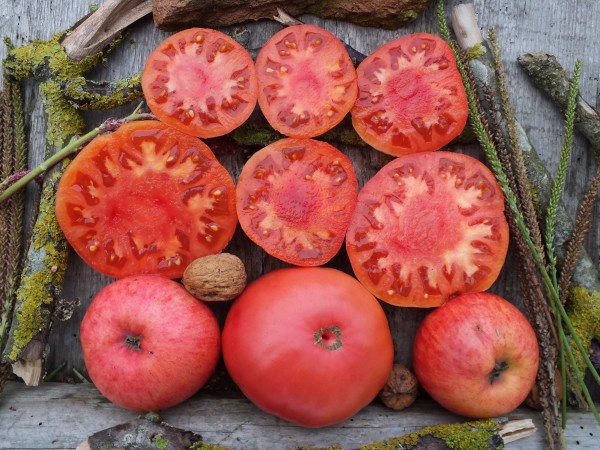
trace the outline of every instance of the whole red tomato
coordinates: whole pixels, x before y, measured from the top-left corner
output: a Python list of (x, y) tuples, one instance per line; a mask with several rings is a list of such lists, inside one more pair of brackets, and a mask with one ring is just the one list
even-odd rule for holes
[(80, 335), (84, 359), (89, 376), (100, 392), (111, 401), (125, 408), (135, 410), (157, 410), (164, 409), (179, 403), (193, 395), (203, 386), (215, 369), (220, 351), (220, 330), (215, 316), (207, 306), (193, 297), (180, 284), (160, 276), (152, 275), (142, 275), (123, 278), (103, 288), (96, 296), (87, 310), (81, 325)]
[(436, 401), (449, 410), (464, 416), (478, 418), (493, 417), (509, 413), (522, 403), (534, 384), (538, 368), (538, 345), (534, 331), (525, 316), (512, 304), (500, 297), (489, 293), (467, 293), (450, 300), (427, 316), (419, 328), (414, 342), (413, 355), (414, 370), (420, 384)]
[(265, 411), (302, 426), (317, 427), (333, 424), (348, 419), (373, 400), (386, 381), (393, 363), (393, 345), (386, 316), (377, 300), (352, 277), (338, 270), (320, 267), (280, 269), (263, 276), (249, 285), (233, 305), (226, 319), (222, 340), (222, 348), (225, 364), (232, 378), (251, 401)]

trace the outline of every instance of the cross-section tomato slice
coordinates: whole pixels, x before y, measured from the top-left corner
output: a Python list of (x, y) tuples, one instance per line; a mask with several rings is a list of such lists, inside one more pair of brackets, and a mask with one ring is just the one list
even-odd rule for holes
[(204, 138), (224, 135), (241, 125), (253, 113), (257, 100), (257, 83), (254, 63), (250, 55), (241, 45), (225, 34), (211, 29), (191, 28), (172, 35), (163, 41), (149, 56), (144, 67), (141, 80), (143, 92), (147, 103), (152, 112), (162, 121), (188, 134)]
[(332, 258), (341, 247), (355, 205), (358, 188), (356, 176), (351, 161), (340, 151), (327, 143), (310, 139), (287, 138), (278, 141), (258, 151), (247, 161), (239, 177), (237, 187), (237, 209), (241, 227), (250, 239), (271, 255), (291, 264), (302, 266), (315, 266), (324, 264)]
[(303, 24), (285, 28), (271, 37), (258, 54), (256, 63), (259, 86), (258, 103), (263, 113), (272, 127), (288, 137), (313, 137), (322, 134), (339, 123), (350, 110), (357, 96), (356, 72), (346, 49), (340, 40), (327, 30), (313, 25)]
[(68, 241), (85, 262), (98, 271), (115, 278), (144, 273), (160, 274), (170, 278), (179, 278), (188, 264), (197, 257), (218, 252), (225, 247), (233, 235), (237, 222), (235, 206), (235, 185), (227, 170), (220, 164), (210, 149), (198, 139), (184, 134), (157, 121), (127, 123), (111, 134), (97, 137), (76, 156), (63, 175), (57, 191), (56, 210), (58, 221)]
[(396, 156), (418, 152), (438, 150), (460, 134), (466, 123), (468, 115), (468, 106), (462, 80), (451, 48), (439, 37), (426, 33), (419, 33), (401, 37), (382, 46), (366, 58), (357, 68), (359, 95), (351, 112), (353, 125), (357, 132), (368, 144), (381, 151)]
[(355, 276), (378, 298), (394, 305), (420, 307), (437, 307), (455, 294), (484, 290), (490, 287), (496, 279), (505, 260), (508, 244), (508, 227), (504, 214), (504, 196), (493, 175), (483, 163), (467, 155), (441, 151), (413, 154), (400, 157), (385, 165), (360, 191), (356, 208), (346, 236), (346, 246)]

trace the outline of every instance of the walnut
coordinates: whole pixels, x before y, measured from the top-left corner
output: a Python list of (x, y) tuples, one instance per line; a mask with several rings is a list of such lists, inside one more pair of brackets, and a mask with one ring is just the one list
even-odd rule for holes
[(182, 281), (186, 289), (195, 297), (201, 300), (208, 301), (222, 301), (231, 300), (239, 296), (246, 286), (247, 276), (243, 262), (237, 256), (227, 253), (220, 253), (220, 254), (204, 256), (197, 259), (191, 262), (184, 272)]
[(399, 364), (394, 364), (391, 372), (385, 385), (379, 393), (379, 397), (384, 404), (388, 407), (395, 410), (401, 410), (406, 408), (414, 402), (418, 393), (418, 381), (412, 372), (407, 368)]

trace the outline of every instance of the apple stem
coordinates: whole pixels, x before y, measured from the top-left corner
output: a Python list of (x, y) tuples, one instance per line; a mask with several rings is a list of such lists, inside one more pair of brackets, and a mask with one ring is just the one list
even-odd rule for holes
[(498, 380), (503, 372), (507, 369), (509, 365), (506, 361), (500, 361), (495, 363), (495, 365), (491, 372), (489, 373), (488, 377), (490, 381), (490, 383), (493, 383)]
[(131, 350), (140, 351), (141, 351), (141, 340), (142, 340), (141, 336), (134, 336), (128, 335), (124, 341), (124, 342)]

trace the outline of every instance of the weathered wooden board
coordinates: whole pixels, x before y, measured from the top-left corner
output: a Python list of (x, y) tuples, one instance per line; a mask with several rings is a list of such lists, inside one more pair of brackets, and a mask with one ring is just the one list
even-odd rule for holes
[[(393, 412), (376, 401), (353, 418), (335, 426), (319, 429), (300, 428), (260, 411), (247, 400), (238, 396), (217, 397), (203, 392), (181, 405), (163, 412), (162, 417), (167, 423), (201, 434), (206, 442), (236, 449), (253, 450), (280, 450), (301, 446), (321, 448), (334, 445), (343, 445), (345, 449), (353, 449), (363, 445), (413, 432), (423, 427), (443, 423), (458, 423), (466, 420), (437, 408), (430, 400), (421, 399), (408, 410)], [(47, 383), (35, 389), (28, 388), (11, 381), (0, 400), (0, 426), (2, 430), (0, 449), (72, 449), (86, 437), (100, 430), (134, 419), (138, 414), (118, 407), (104, 399), (91, 384)], [(590, 414), (573, 411), (564, 435), (569, 448), (597, 450), (599, 431)], [(506, 449), (536, 450), (544, 448), (542, 425), (540, 415), (527, 408), (520, 408), (509, 416), (515, 418), (532, 418), (538, 431), (534, 435), (506, 445)]]
[[(581, 93), (592, 105), (600, 92), (600, 53), (598, 49), (600, 33), (600, 3), (593, 0), (529, 0), (474, 0), (482, 28), (495, 27), (502, 50), (517, 117), (551, 171), (555, 171), (562, 139), (562, 117), (555, 107), (532, 87), (517, 65), (516, 56), (527, 51), (542, 51), (555, 54), (565, 67), (572, 67), (577, 58), (583, 61)], [(0, 397), (0, 436), (11, 430), (9, 448), (30, 446), (35, 441), (38, 448), (46, 448), (45, 436), (57, 436), (56, 448), (70, 448), (89, 433), (132, 416), (103, 401), (86, 386), (44, 386), (38, 390), (27, 390), (12, 384), (7, 394)], [(54, 324), (48, 366), (50, 370), (66, 361), (66, 366), (57, 376), (58, 381), (73, 378), (73, 367), (85, 373), (79, 341), (79, 324), (87, 306), (97, 291), (111, 280), (93, 271), (72, 254), (62, 296), (68, 299), (80, 299), (81, 306), (69, 321)], [(197, 430), (220, 441), (226, 433), (234, 438), (226, 445), (234, 445), (236, 439), (256, 439), (256, 448), (268, 448), (284, 439), (288, 442), (311, 435), (311, 440), (300, 442), (324, 445), (332, 441), (312, 439), (312, 434), (288, 427), (245, 406), (244, 412), (253, 414), (243, 419), (239, 400), (232, 411), (220, 411), (219, 427), (210, 430), (209, 424), (192, 423), (198, 403), (185, 404), (165, 417), (176, 426), (197, 426)], [(88, 0), (30, 2), (22, 0), (0, 0), (0, 30), (18, 46), (34, 38), (47, 39), (57, 32), (67, 28), (88, 12)], [(168, 34), (154, 29), (151, 19), (147, 18), (139, 22), (124, 41), (109, 57), (106, 64), (91, 75), (95, 79), (119, 80), (141, 70), (148, 54)], [(437, 32), (434, 10), (431, 6), (414, 24), (397, 31), (386, 31), (323, 20), (308, 16), (304, 20), (325, 27), (358, 50), (367, 54), (394, 37), (416, 31)], [(394, 335), (397, 362), (410, 363), (412, 339), (419, 324), (428, 311), (384, 306)], [(355, 426), (359, 422), (372, 429), (373, 439), (404, 433), (404, 429), (393, 428), (396, 418), (375, 405), (363, 416), (346, 425), (352, 431), (319, 431), (315, 436), (340, 436), (340, 443), (355, 445), (354, 437), (363, 433)], [(577, 199), (593, 175), (594, 163), (586, 141), (578, 137), (572, 158), (573, 168), (568, 178), (564, 200), (570, 213), (574, 213)], [(43, 106), (34, 86), (31, 82), (27, 87), (27, 108), (32, 166), (40, 162), (44, 147), (44, 129)], [(239, 231), (228, 249), (244, 259), (251, 278), (283, 265), (253, 246)], [(344, 148), (355, 164), (362, 185), (386, 159), (377, 152), (356, 148)], [(215, 141), (214, 151), (235, 178), (252, 149), (221, 148)], [(510, 259), (493, 290), (519, 303), (519, 294), (515, 287), (516, 276)], [(586, 248), (596, 263), (600, 262), (600, 214), (596, 206), (592, 230), (586, 242)], [(268, 21), (250, 25), (250, 46), (259, 47), (279, 26)], [(583, 413), (572, 418), (572, 431), (580, 425), (587, 427), (572, 442), (581, 438), (581, 443), (596, 442), (585, 433), (599, 431)], [(422, 421), (400, 426), (415, 427), (447, 419), (446, 413), (427, 415), (427, 404), (405, 416), (414, 414)], [(123, 116), (131, 107), (103, 113), (95, 112), (85, 115), (91, 128), (109, 117)], [(19, 415), (22, 425), (5, 410), (11, 406), (22, 412), (26, 406), (32, 413)], [(331, 264), (349, 270), (343, 251)], [(531, 446), (514, 448), (542, 448), (540, 437)], [(228, 307), (219, 306), (217, 312), (222, 320)], [(210, 407), (222, 409), (230, 406), (213, 401)], [(40, 421), (44, 433), (31, 432)], [(460, 149), (477, 156), (477, 148)], [(66, 441), (58, 437), (63, 432), (70, 436)], [(447, 10), (459, 1), (447, 1)], [(1, 47), (0, 59), (6, 54), (6, 48)], [(69, 406), (71, 400), (79, 409)], [(46, 407), (45, 400), (54, 402)]]

